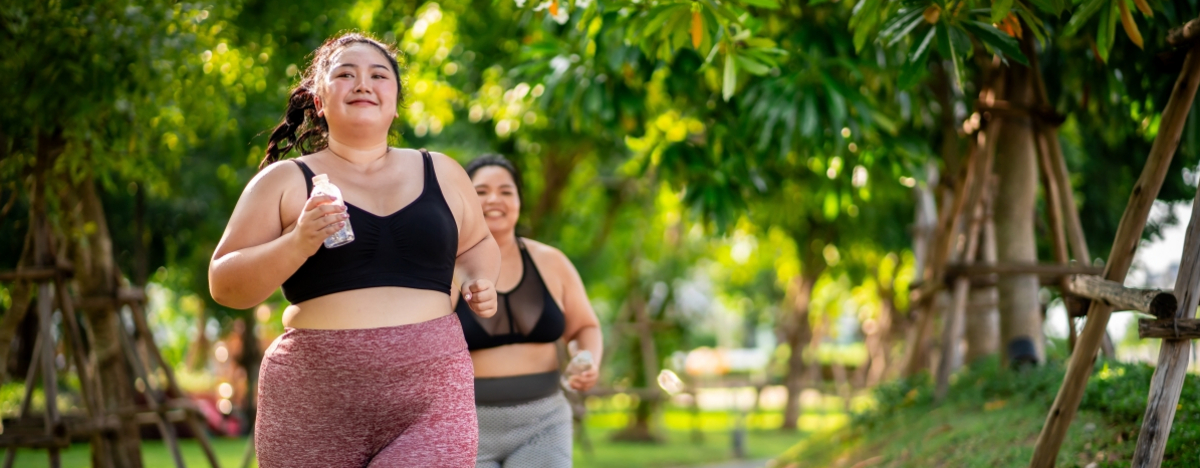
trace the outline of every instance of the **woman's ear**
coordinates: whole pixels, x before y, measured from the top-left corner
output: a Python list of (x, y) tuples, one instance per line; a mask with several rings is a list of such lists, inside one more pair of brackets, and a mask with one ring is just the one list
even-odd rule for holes
[(323, 117), (323, 105), (319, 94), (314, 93), (314, 106), (317, 112), (317, 117)]

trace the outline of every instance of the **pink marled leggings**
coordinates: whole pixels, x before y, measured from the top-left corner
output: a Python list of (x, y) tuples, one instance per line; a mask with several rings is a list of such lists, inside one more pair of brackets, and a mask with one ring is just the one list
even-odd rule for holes
[(458, 318), (453, 314), (426, 322), (394, 327), (354, 330), (289, 329), (270, 346), (261, 365), (255, 444), (261, 468), (309, 468), (474, 467), (477, 449), (478, 430), (474, 405), (472, 365)]

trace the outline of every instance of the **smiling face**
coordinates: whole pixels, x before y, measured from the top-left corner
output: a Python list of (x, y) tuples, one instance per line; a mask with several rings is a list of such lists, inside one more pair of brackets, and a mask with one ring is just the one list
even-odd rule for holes
[(512, 235), (519, 217), (520, 201), (517, 188), (513, 176), (507, 169), (497, 166), (484, 166), (475, 171), (472, 180), (482, 205), (484, 216), (490, 230), (494, 237)]
[(352, 131), (359, 130), (381, 130), (386, 133), (397, 113), (398, 78), (387, 57), (375, 47), (364, 43), (354, 43), (332, 54), (328, 63), (327, 71), (319, 80), (317, 109), (322, 112), (332, 131), (339, 129)]

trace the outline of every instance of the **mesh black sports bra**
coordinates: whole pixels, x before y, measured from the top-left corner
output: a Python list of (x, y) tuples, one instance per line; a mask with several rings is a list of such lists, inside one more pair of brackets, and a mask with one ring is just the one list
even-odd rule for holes
[[(355, 233), (355, 241), (332, 249), (321, 246), (282, 286), (283, 296), (293, 304), (337, 292), (374, 287), (402, 287), (440, 291), (449, 295), (458, 248), (458, 227), (438, 183), (431, 155), (423, 149), (424, 183), (421, 194), (410, 204), (386, 216), (378, 216), (346, 202), (349, 219)], [(304, 174), (309, 196), (312, 191), (313, 172), (302, 161), (294, 160)]]
[(463, 299), (458, 300), (455, 311), (461, 321), (469, 351), (519, 343), (553, 343), (563, 336), (565, 328), (565, 315), (551, 296), (541, 276), (523, 243), (517, 241), (522, 258), (523, 271), (521, 280), (515, 288), (506, 293), (498, 293), (498, 310), (490, 319), (476, 316)]

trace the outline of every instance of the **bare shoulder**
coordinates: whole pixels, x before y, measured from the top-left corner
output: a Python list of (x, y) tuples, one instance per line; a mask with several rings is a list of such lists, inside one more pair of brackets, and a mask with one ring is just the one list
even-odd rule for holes
[(560, 274), (564, 274), (574, 270), (574, 266), (566, 255), (558, 249), (549, 245), (527, 238), (522, 238), (531, 257), (540, 268), (551, 270), (555, 273)]
[(442, 153), (430, 151), (429, 153), (432, 159), (436, 175), (440, 178), (445, 177), (456, 184), (463, 183), (471, 185), (464, 169), (460, 163), (454, 159)]
[(257, 196), (263, 196), (275, 193), (281, 194), (286, 190), (298, 184), (303, 185), (304, 176), (299, 166), (291, 160), (281, 160), (273, 163), (256, 174), (248, 183), (245, 189), (245, 195), (253, 194)]

